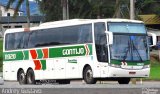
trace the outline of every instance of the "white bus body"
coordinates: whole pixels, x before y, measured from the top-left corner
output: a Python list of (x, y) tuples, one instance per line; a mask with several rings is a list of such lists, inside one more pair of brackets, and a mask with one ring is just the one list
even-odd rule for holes
[(73, 79), (84, 79), (86, 83), (90, 84), (94, 84), (98, 80), (104, 80), (108, 78), (112, 78), (117, 80), (121, 84), (129, 84), (130, 78), (141, 77), (148, 77), (150, 72), (149, 53), (148, 47), (147, 33), (143, 22), (134, 20), (120, 19), (96, 19), (92, 20), (88, 19), (74, 19), (70, 20), (53, 22), (44, 23), (37, 27), (32, 27), (28, 32), (24, 28), (18, 29), (9, 29), (5, 32), (4, 37), (3, 58), (4, 56), (3, 67), (3, 76), (5, 80), (17, 80), (21, 84), (35, 84), (35, 81), (53, 79), (58, 81), (56, 82), (67, 84)]

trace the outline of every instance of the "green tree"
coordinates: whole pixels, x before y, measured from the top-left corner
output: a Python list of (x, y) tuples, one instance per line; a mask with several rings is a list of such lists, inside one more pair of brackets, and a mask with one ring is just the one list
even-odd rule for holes
[(137, 0), (136, 5), (135, 3), (137, 14), (155, 14), (160, 15), (160, 1), (158, 0)]
[(116, 0), (115, 8), (115, 12), (114, 13), (113, 18), (129, 18), (129, 1), (131, 0)]
[(41, 0), (43, 1), (39, 2), (39, 6), (41, 11), (44, 15), (45, 17), (45, 21), (53, 21), (62, 20), (62, 9), (61, 0)]
[[(79, 18), (86, 18), (84, 19), (88, 18), (92, 19), (93, 18), (103, 18), (112, 17), (112, 16), (114, 13), (114, 9), (115, 1), (113, 0), (114, 1), (108, 0), (68, 0), (69, 2), (69, 13), (70, 19)], [(46, 21), (50, 21), (61, 20), (62, 18), (62, 6), (61, 1), (63, 0), (41, 0), (43, 1), (39, 4), (40, 6), (40, 8), (43, 14), (45, 15)]]

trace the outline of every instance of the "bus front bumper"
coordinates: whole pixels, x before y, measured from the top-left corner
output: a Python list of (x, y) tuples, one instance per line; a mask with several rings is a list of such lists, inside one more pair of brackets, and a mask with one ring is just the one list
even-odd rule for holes
[(119, 68), (111, 67), (109, 68), (109, 72), (108, 76), (111, 77), (115, 78), (116, 77), (129, 77), (133, 78), (136, 77), (134, 78), (139, 77), (149, 77), (150, 72), (150, 68), (138, 69), (127, 69)]

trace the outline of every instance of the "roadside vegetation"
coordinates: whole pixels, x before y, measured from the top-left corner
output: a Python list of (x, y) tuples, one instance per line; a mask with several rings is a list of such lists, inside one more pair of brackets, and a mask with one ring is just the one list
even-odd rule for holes
[(160, 61), (158, 59), (158, 55), (153, 54), (152, 56), (151, 54), (151, 64), (150, 77), (146, 79), (151, 80), (160, 80)]

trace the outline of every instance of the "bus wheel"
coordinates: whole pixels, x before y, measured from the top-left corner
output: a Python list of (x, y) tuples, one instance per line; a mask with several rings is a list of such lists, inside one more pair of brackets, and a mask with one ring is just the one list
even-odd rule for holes
[(55, 82), (58, 82), (60, 84), (70, 84), (70, 80), (58, 80)]
[(119, 84), (129, 84), (130, 80), (130, 78), (119, 78), (118, 81)]
[(83, 74), (84, 80), (87, 84), (95, 84), (96, 83), (96, 79), (93, 78), (93, 73), (91, 68), (90, 67), (86, 67)]
[(34, 71), (31, 69), (30, 68), (27, 72), (26, 78), (27, 82), (27, 84), (36, 84)]
[(25, 70), (20, 70), (18, 73), (18, 77), (17, 75), (18, 79), (19, 84), (26, 84), (26, 77), (24, 71)]

